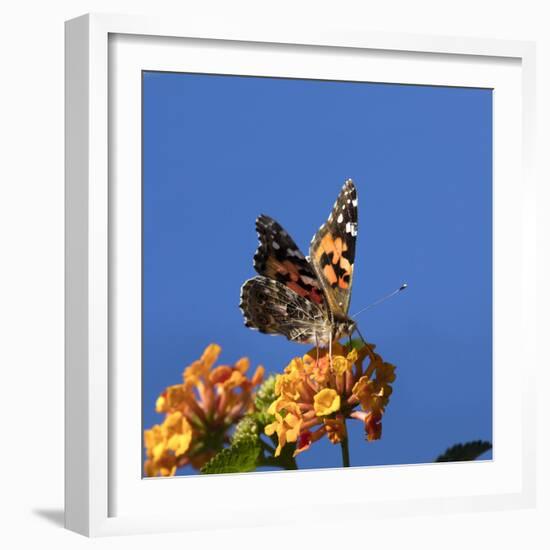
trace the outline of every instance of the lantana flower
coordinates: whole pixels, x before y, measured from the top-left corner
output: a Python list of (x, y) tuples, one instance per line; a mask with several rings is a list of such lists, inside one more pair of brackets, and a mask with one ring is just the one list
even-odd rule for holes
[(166, 414), (163, 423), (145, 431), (144, 438), (147, 456), (144, 468), (146, 476), (170, 476), (175, 474), (177, 468), (188, 464), (198, 469), (204, 464), (229, 441), (228, 433), (231, 427), (253, 408), (253, 390), (263, 380), (264, 368), (260, 365), (249, 379), (246, 374), (250, 364), (248, 358), (241, 358), (232, 366), (226, 365), (214, 366), (221, 351), (220, 345), (210, 344), (205, 350), (200, 359), (194, 362), (185, 369), (183, 375), (183, 383), (168, 387), (156, 400), (156, 412)]
[[(295, 455), (307, 450), (311, 444), (326, 435), (333, 444), (340, 443), (347, 439), (346, 418), (363, 421), (367, 440), (372, 441), (381, 438), (381, 419), (392, 392), (392, 384), (396, 378), (394, 365), (386, 362), (374, 351), (375, 345), (367, 344), (358, 349), (334, 343), (331, 363), (327, 350), (313, 350), (302, 357), (294, 358), (285, 369), (283, 374), (277, 376), (275, 384), (276, 399), (271, 405), (268, 411), (275, 419), (265, 427), (265, 435), (277, 436), (278, 444), (274, 456), (279, 456), (286, 443), (296, 443)], [(368, 364), (363, 366), (367, 358)]]

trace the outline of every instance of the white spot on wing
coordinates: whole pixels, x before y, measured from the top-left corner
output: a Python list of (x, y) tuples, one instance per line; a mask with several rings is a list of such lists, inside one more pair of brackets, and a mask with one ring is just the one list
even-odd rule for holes
[(357, 199), (353, 199), (352, 204), (355, 207), (357, 207), (358, 201)]
[(343, 215), (342, 213), (338, 216), (337, 221), (338, 223), (342, 223), (343, 221)]
[(279, 250), (280, 249), (280, 245), (275, 241), (273, 241), (272, 246), (275, 250)]
[(351, 235), (355, 237), (357, 234), (357, 224), (352, 222), (348, 222), (346, 225), (346, 233), (350, 233)]

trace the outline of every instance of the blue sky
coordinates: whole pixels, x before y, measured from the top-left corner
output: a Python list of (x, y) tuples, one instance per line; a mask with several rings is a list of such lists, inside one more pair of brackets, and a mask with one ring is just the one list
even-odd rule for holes
[[(143, 90), (144, 307), (143, 420), (146, 428), (163, 419), (153, 411), (156, 398), (166, 386), (180, 382), (182, 370), (212, 341), (221, 345), (224, 364), (245, 355), (271, 372), (280, 372), (293, 356), (302, 354), (309, 348), (244, 328), (238, 304), (241, 284), (255, 274), (251, 260), (258, 244), (253, 221), (262, 212), (278, 220), (306, 254), (311, 236), (325, 220), (346, 177), (355, 180), (359, 198), (359, 226), (351, 314), (407, 281), (407, 291), (360, 316), (360, 330), (386, 360), (397, 366), (394, 391), (383, 421), (383, 440), (366, 444), (359, 421), (348, 421), (352, 466), (430, 462), (451, 444), (476, 439), (492, 440), (492, 90), (478, 89), (168, 73), (144, 73)], [(303, 468), (341, 466), (340, 448), (324, 440), (299, 456), (298, 465)]]

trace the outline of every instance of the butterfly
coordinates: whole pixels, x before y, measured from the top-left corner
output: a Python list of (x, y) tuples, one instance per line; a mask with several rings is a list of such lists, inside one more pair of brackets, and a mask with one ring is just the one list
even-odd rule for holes
[(265, 215), (259, 216), (256, 221), (259, 244), (252, 264), (259, 275), (248, 280), (241, 286), (240, 307), (247, 327), (268, 334), (279, 334), (292, 341), (331, 347), (332, 343), (354, 332), (357, 324), (348, 316), (351, 294), (358, 221), (358, 201), (356, 188), (352, 180), (348, 178), (342, 187), (326, 223), (322, 225), (312, 239), (308, 257), (304, 256), (288, 233), (273, 219)]

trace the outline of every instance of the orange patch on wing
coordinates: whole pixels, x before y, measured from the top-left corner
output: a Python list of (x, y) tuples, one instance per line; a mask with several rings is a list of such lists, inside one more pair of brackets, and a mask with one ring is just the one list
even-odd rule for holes
[(332, 265), (325, 265), (323, 269), (323, 272), (326, 278), (331, 285), (337, 282), (338, 280), (334, 269)]
[[(332, 264), (339, 265), (341, 271), (351, 279), (352, 265), (342, 254), (348, 250), (346, 243), (339, 237), (335, 239), (329, 234), (324, 235), (318, 248), (315, 253), (318, 262), (325, 253), (327, 256), (332, 252)], [(332, 265), (325, 265), (323, 269), (324, 274), (330, 284), (338, 283), (338, 286), (343, 289), (349, 288), (349, 283), (344, 280), (342, 276), (338, 278)]]
[(269, 257), (267, 261), (267, 268), (266, 272), (271, 276), (273, 276), (277, 273), (290, 276), (290, 281), (286, 283), (286, 286), (301, 296), (306, 298), (320, 305), (323, 301), (323, 298), (318, 289), (314, 287), (310, 290), (303, 287), (300, 283), (302, 279), (297, 266), (291, 261), (285, 259), (282, 263), (273, 257)]
[(311, 301), (317, 304), (321, 304), (323, 302), (323, 298), (318, 289), (314, 287), (309, 290), (300, 285), (301, 284), (297, 282), (291, 281), (286, 283), (286, 286), (301, 296), (306, 298)]
[[(349, 278), (351, 278), (352, 268), (350, 261), (343, 257), (340, 260), (340, 268), (344, 271), (344, 275), (348, 275)], [(349, 286), (348, 282), (346, 282), (341, 276), (338, 282), (340, 288), (347, 289)]]
[(297, 281), (300, 277), (298, 269), (295, 264), (288, 260), (286, 260), (281, 264), (278, 265), (282, 265), (283, 270), (286, 270), (294, 281)]
[(346, 244), (339, 236), (335, 239), (329, 234), (324, 235), (318, 248), (316, 252), (316, 258), (319, 260), (323, 254), (328, 254), (333, 253), (332, 263), (337, 264), (342, 257), (343, 252), (349, 250)]
[(308, 298), (312, 301), (318, 304), (320, 304), (323, 302), (323, 298), (318, 289), (314, 287), (310, 292)]
[(290, 275), (290, 276), (293, 281), (297, 281), (299, 278), (299, 272), (297, 267), (291, 262), (287, 260), (283, 262), (279, 262), (275, 257), (272, 256), (267, 259), (267, 269), (266, 271), (272, 275), (276, 273), (286, 274)]
[(309, 293), (308, 292), (308, 291), (295, 282), (291, 281), (287, 283), (286, 282), (286, 286), (298, 294), (303, 297), (307, 297)]
[(349, 284), (342, 278), (341, 277), (338, 281), (338, 286), (343, 289), (345, 289), (349, 288)]

